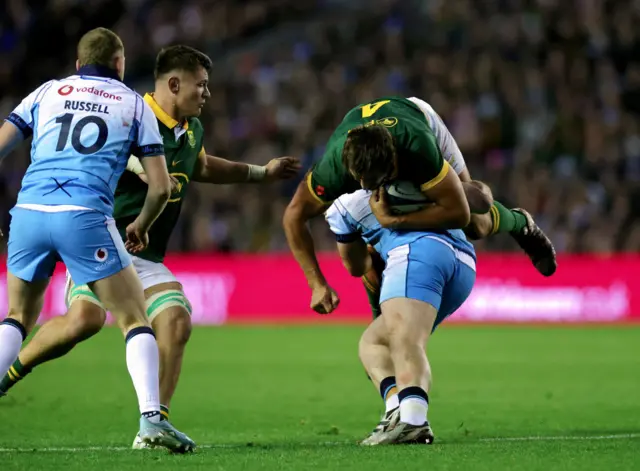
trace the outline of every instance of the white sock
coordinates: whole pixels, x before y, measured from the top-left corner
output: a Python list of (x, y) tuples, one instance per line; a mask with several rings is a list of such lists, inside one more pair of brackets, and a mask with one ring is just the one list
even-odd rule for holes
[(126, 359), (128, 370), (138, 397), (139, 406), (141, 414), (152, 412), (158, 412), (156, 420), (160, 421), (159, 382), (159, 354), (156, 340), (154, 336), (146, 332), (135, 335), (128, 340), (126, 346)]
[(8, 324), (0, 324), (0, 374), (5, 375), (18, 356), (20, 351), (23, 340), (22, 332), (15, 326)]
[(385, 412), (388, 412), (398, 407), (399, 405), (399, 400), (398, 395), (397, 393), (388, 397), (388, 398), (385, 402), (386, 408)]
[(427, 417), (428, 403), (422, 398), (413, 396), (404, 399), (400, 403), (400, 421), (406, 423), (417, 426), (425, 424)]

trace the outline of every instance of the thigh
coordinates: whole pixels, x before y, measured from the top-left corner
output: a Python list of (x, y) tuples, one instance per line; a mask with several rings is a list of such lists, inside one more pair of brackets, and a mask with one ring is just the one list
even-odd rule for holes
[(114, 275), (130, 265), (131, 259), (117, 230), (113, 219), (95, 211), (71, 211), (63, 213), (54, 213), (56, 223), (53, 238), (57, 251), (67, 268), (75, 284), (82, 285)]
[(11, 273), (7, 273), (7, 289), (9, 309), (8, 310), (8, 316), (21, 322), (24, 327), (29, 331), (33, 328), (38, 318), (43, 306), (45, 292), (49, 282), (49, 278), (32, 282), (28, 282), (17, 277)]
[(163, 263), (150, 261), (136, 256), (131, 256), (133, 265), (147, 295), (150, 295), (157, 291), (156, 287), (170, 283), (178, 289), (183, 288), (175, 276)]
[(50, 230), (51, 226), (50, 213), (16, 207), (11, 210), (12, 220), (11, 220), (8, 244), (7, 270), (18, 278), (28, 282), (46, 280), (52, 276), (56, 263), (56, 254), (50, 240)]
[(88, 283), (91, 289), (100, 300), (106, 309), (113, 314), (119, 323), (125, 316), (129, 319), (135, 317), (138, 321), (142, 321), (146, 324), (144, 292), (140, 281), (132, 265), (129, 265), (124, 269), (113, 275)]
[(87, 284), (81, 285), (75, 285), (69, 272), (67, 271), (66, 275), (65, 294), (65, 300), (67, 309), (69, 309), (75, 302), (82, 301), (88, 302), (97, 306), (101, 309), (105, 310), (104, 306)]

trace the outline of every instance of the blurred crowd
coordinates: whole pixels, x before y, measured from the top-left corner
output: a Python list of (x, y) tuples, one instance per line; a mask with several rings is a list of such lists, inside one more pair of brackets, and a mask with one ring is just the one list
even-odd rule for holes
[[(261, 165), (277, 155), (301, 156), (306, 169), (321, 157), (326, 140), (349, 108), (384, 95), (417, 96), (429, 102), (440, 114), (458, 142), (473, 177), (485, 181), (504, 205), (527, 208), (551, 237), (559, 252), (640, 251), (640, 33), (635, 29), (640, 20), (639, 0), (415, 0), (393, 1), (185, 0), (181, 2), (134, 0), (7, 0), (0, 18), (0, 110), (5, 116), (23, 97), (44, 80), (73, 72), (75, 42), (88, 28), (110, 26), (123, 37), (127, 55), (127, 82), (141, 92), (151, 89), (154, 56), (165, 44), (186, 43), (209, 53), (216, 64), (212, 74), (211, 97), (201, 118), (206, 130), (207, 153)], [(194, 186), (185, 201), (182, 216), (171, 245), (174, 251), (267, 251), (287, 248), (280, 219), (298, 181), (278, 185)], [(4, 230), (28, 159), (27, 147), (7, 158), (0, 173), (0, 216)], [(503, 234), (477, 243), (479, 250), (512, 250), (517, 246)], [(311, 224), (320, 249), (332, 250), (333, 242), (322, 219)]]

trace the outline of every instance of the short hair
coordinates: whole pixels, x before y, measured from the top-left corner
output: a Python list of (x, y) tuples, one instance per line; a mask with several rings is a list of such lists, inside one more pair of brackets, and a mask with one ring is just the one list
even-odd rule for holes
[(157, 57), (154, 71), (154, 75), (156, 79), (175, 70), (179, 70), (191, 72), (196, 72), (202, 66), (208, 73), (212, 68), (212, 61), (207, 55), (191, 47), (183, 45), (177, 45), (164, 48), (160, 51)]
[(119, 36), (111, 30), (101, 27), (89, 31), (83, 35), (78, 44), (77, 49), (77, 57), (80, 66), (89, 65), (98, 65), (112, 68), (114, 56), (119, 52), (124, 50), (124, 46)]
[(375, 125), (359, 126), (350, 130), (342, 152), (342, 162), (349, 172), (356, 175), (358, 179), (362, 180), (363, 187), (367, 189), (374, 189), (382, 185), (385, 181), (393, 176), (396, 168), (395, 159), (396, 151), (393, 137), (385, 126)]

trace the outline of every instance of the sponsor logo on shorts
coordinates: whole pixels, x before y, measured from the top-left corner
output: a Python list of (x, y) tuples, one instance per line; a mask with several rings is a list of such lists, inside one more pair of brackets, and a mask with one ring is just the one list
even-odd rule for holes
[(104, 262), (108, 257), (108, 253), (107, 249), (101, 248), (100, 248), (95, 251), (94, 256), (94, 257), (97, 262)]

